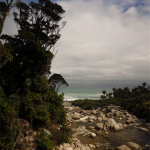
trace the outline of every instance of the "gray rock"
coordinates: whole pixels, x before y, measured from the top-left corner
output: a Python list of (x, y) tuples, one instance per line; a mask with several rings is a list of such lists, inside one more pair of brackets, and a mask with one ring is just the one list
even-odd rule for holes
[(123, 127), (126, 128), (130, 125), (124, 124)]
[(118, 124), (116, 123), (114, 126), (114, 130), (119, 130), (120, 128)]
[(119, 129), (124, 129), (123, 125), (121, 125), (120, 124)]
[(92, 144), (89, 144), (89, 147), (92, 148), (96, 148), (96, 146)]
[(90, 135), (93, 139), (94, 137), (95, 139), (96, 135), (95, 133), (91, 133)]
[(111, 113), (114, 113), (116, 110), (115, 109), (111, 109)]
[(93, 114), (97, 114), (96, 110), (92, 110), (91, 113)]
[(130, 142), (126, 143), (127, 146), (133, 150), (140, 150), (142, 147), (136, 143), (132, 142)]
[(135, 120), (131, 119), (130, 119), (126, 120), (127, 125), (128, 124), (133, 123), (135, 123)]
[(44, 128), (44, 133), (48, 135), (53, 135), (49, 132), (51, 131), (49, 131), (45, 129)]
[(113, 127), (116, 123), (116, 121), (114, 119), (110, 118), (106, 121), (105, 120), (105, 125), (108, 127)]
[(147, 128), (139, 127), (139, 130), (149, 132), (149, 130)]
[(94, 120), (95, 116), (90, 116), (89, 115), (88, 120)]
[(115, 149), (120, 150), (130, 150), (132, 149), (128, 147), (124, 144), (119, 146)]
[(96, 127), (95, 128), (99, 129), (103, 129), (104, 126), (103, 123), (96, 123)]
[(95, 129), (95, 127), (93, 126), (88, 126), (89, 129)]
[(34, 138), (29, 138), (27, 139), (30, 143), (34, 142)]
[(80, 114), (75, 112), (73, 116), (73, 117), (75, 120), (80, 119)]
[(64, 150), (73, 150), (73, 148), (71, 147), (65, 147)]
[(103, 120), (105, 118), (105, 114), (101, 112), (99, 114), (99, 118), (100, 116)]
[(100, 122), (103, 120), (101, 119), (103, 118), (99, 117), (96, 119)]

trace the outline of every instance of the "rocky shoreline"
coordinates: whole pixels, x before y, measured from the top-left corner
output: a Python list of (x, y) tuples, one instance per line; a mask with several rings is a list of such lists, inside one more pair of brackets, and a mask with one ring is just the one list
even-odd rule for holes
[[(63, 102), (64, 107), (66, 110), (67, 114), (67, 121), (69, 125), (73, 132), (72, 139), (72, 144), (66, 143), (63, 144), (56, 148), (56, 149), (61, 150), (85, 150), (96, 149), (100, 150), (105, 149), (129, 150), (149, 150), (150, 148), (150, 142), (146, 142), (147, 138), (145, 137), (148, 137), (150, 132), (150, 123), (147, 123), (143, 120), (138, 119), (137, 117), (132, 114), (130, 114), (127, 110), (123, 110), (118, 106), (111, 105), (103, 108), (99, 107), (98, 109), (94, 110), (84, 110), (77, 106), (73, 106), (72, 107), (71, 102), (65, 102), (67, 101)], [(119, 133), (119, 134), (126, 129), (130, 129), (130, 131), (134, 130), (134, 132), (136, 128), (136, 132), (140, 132), (141, 136), (143, 134), (146, 139), (141, 139), (142, 143), (144, 140), (145, 144), (136, 143), (132, 141), (125, 140), (125, 143), (118, 145), (118, 141), (117, 140), (115, 144), (119, 146), (113, 147), (109, 142), (105, 141), (104, 143), (99, 143), (102, 141), (106, 139), (107, 141), (107, 137), (112, 136)], [(103, 140), (101, 140), (102, 138), (103, 136)], [(143, 126), (144, 123), (144, 128)]]

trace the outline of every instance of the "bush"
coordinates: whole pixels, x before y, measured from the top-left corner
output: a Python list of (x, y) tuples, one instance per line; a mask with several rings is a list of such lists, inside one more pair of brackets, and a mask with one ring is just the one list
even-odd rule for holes
[(0, 115), (1, 129), (2, 133), (1, 131), (0, 147), (1, 148), (5, 147), (7, 145), (8, 150), (9, 148), (13, 148), (15, 141), (17, 135), (20, 130), (20, 126), (19, 126), (16, 118), (17, 116), (17, 114), (14, 108), (15, 107), (10, 106), (3, 98), (0, 98)]
[(40, 143), (40, 148), (42, 148), (44, 150), (53, 150), (54, 146), (52, 139), (54, 137), (52, 135), (48, 135), (43, 132), (41, 132), (37, 135), (39, 136), (37, 137)]
[(43, 105), (38, 105), (35, 110), (35, 117), (33, 121), (33, 128), (36, 129), (43, 127), (49, 130), (50, 128), (51, 123), (50, 119), (49, 114), (45, 106)]

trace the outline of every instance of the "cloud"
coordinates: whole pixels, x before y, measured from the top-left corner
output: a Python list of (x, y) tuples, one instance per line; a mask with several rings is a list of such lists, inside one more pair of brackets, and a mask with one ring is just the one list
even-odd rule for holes
[[(140, 0), (78, 0), (58, 0), (53, 2), (56, 2), (62, 6), (65, 11), (64, 17), (61, 21), (67, 21), (66, 26), (62, 29), (61, 34), (62, 36), (59, 41), (60, 43), (56, 49), (58, 49), (58, 52), (52, 63), (51, 73), (58, 73), (62, 74), (64, 78), (68, 81), (70, 88), (81, 88), (79, 87), (88, 88), (97, 88), (107, 86), (105, 87), (111, 88), (115, 86), (136, 86), (144, 82), (144, 81), (148, 83), (150, 78), (149, 66), (150, 64), (149, 58), (150, 58), (149, 50), (150, 46), (149, 44), (150, 40), (149, 36), (150, 32), (149, 21), (149, 1), (147, 0), (140, 1)], [(8, 17), (6, 21), (3, 33), (12, 34), (17, 31), (15, 25), (12, 20), (14, 19)]]
[(109, 82), (111, 87), (112, 82), (115, 87), (115, 83), (119, 82), (126, 85), (127, 81), (131, 84), (132, 83), (135, 85), (145, 81), (149, 83), (149, 26), (149, 22), (147, 5), (148, 1), (142, 2), (133, 0), (127, 1), (124, 0), (120, 1), (115, 0), (111, 1), (95, 0), (88, 1), (78, 0), (70, 0), (66, 1), (57, 1), (66, 11), (64, 20), (66, 20), (67, 24), (61, 33), (62, 35), (58, 49), (60, 49), (53, 61), (52, 68), (52, 72), (59, 72), (71, 83), (71, 87), (78, 86), (87, 86), (87, 80), (94, 84), (102, 82)]

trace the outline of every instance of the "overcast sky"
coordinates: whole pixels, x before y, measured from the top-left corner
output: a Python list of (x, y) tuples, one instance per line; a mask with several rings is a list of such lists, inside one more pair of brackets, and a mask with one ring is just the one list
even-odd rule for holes
[[(68, 88), (107, 88), (120, 87), (122, 88), (126, 86), (133, 87), (140, 85), (144, 82), (150, 84), (150, 16), (150, 9), (149, 0), (64, 0), (58, 1), (52, 1), (61, 5), (66, 12), (62, 15), (65, 17), (61, 20), (67, 22), (66, 26), (62, 29), (58, 47), (57, 46), (58, 52), (52, 63), (51, 73), (60, 73), (70, 85)], [(5, 24), (3, 34), (16, 34), (17, 29), (13, 21), (13, 16), (11, 15), (7, 20)]]

